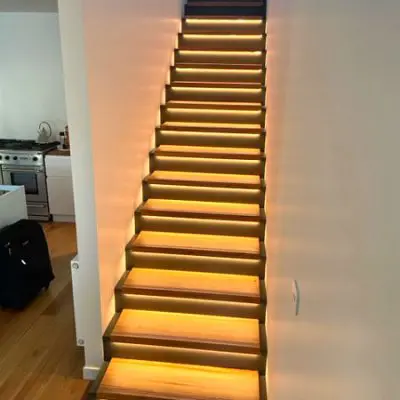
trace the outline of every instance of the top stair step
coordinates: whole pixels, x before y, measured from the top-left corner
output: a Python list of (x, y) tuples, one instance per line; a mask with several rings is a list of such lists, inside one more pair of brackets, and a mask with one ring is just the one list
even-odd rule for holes
[(183, 19), (182, 28), (183, 33), (209, 33), (248, 34), (261, 34), (265, 33), (266, 29), (264, 20), (260, 18), (247, 19), (239, 18), (224, 18), (226, 19), (218, 18), (219, 19), (211, 18), (189, 18), (191, 17)]
[(212, 1), (190, 1), (185, 7), (185, 15), (188, 16), (252, 16), (266, 17), (266, 5), (261, 1), (220, 1), (216, 2)]
[(110, 363), (101, 382), (97, 395), (97, 399), (140, 400), (216, 400), (264, 400), (260, 391), (260, 377), (256, 371), (221, 368), (194, 365), (176, 364), (157, 362), (120, 359), (114, 357)]

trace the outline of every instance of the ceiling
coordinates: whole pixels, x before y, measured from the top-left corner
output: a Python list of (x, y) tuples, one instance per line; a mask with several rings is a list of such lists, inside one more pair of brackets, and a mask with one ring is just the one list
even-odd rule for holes
[(0, 0), (0, 12), (57, 12), (58, 10), (57, 0)]

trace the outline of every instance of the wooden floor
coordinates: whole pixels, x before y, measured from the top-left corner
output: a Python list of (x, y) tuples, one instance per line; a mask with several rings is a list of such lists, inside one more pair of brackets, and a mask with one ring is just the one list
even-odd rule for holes
[(75, 346), (70, 260), (76, 253), (76, 238), (74, 225), (57, 223), (44, 225), (53, 262), (53, 266), (56, 277), (47, 293), (42, 294), (38, 299), (23, 312), (17, 313), (0, 311), (0, 400), (82, 400), (89, 384), (81, 379), (83, 363), (83, 351)]

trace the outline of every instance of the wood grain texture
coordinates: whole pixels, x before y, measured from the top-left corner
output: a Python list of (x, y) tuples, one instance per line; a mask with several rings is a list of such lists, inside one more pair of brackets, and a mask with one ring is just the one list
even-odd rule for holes
[(74, 224), (44, 224), (51, 254), (54, 271), (56, 278), (51, 285), (49, 291), (40, 295), (27, 309), (21, 312), (0, 311), (0, 400), (81, 400), (89, 384), (81, 379), (84, 361), (82, 350), (76, 347), (74, 326), (72, 292), (70, 268), (70, 259), (76, 255), (76, 241)]
[(197, 298), (206, 300), (239, 301), (254, 303), (260, 303), (260, 285), (258, 276), (248, 276), (197, 272), (134, 268), (127, 277), (122, 287), (126, 293), (148, 294), (152, 295)]
[(133, 250), (157, 252), (157, 251), (181, 254), (209, 255), (214, 256), (245, 258), (260, 258), (260, 243), (258, 238), (231, 236), (205, 235), (199, 234), (187, 234), (163, 232), (142, 231), (133, 242)]
[(117, 342), (132, 343), (149, 345), (178, 347), (190, 349), (198, 349), (244, 353), (258, 354), (260, 351), (259, 320), (194, 314), (161, 312), (138, 310), (124, 310), (117, 322), (111, 334), (111, 339)]
[(97, 399), (109, 399), (108, 394), (112, 393), (112, 399), (137, 399), (182, 400), (259, 400), (259, 377), (257, 371), (250, 371), (198, 366), (118, 359), (113, 359), (110, 364), (97, 395)]

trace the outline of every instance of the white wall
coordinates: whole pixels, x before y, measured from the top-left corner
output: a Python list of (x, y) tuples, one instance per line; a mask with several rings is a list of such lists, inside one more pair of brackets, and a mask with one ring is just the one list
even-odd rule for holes
[(61, 53), (58, 17), (56, 13), (11, 13), (0, 13), (0, 138), (37, 139), (37, 127), (41, 121), (46, 120), (50, 122), (54, 130), (55, 136), (63, 129), (66, 123), (66, 112)]
[[(400, 280), (400, 214), (399, 158), (400, 139), (399, 130), (400, 78), (399, 25), (400, 3), (394, 0), (340, 0), (332, 1), (310, 0), (270, 0), (268, 27), (268, 207), (269, 343), (270, 395), (272, 400), (390, 400), (400, 398), (399, 362), (400, 354), (399, 284)], [(300, 315), (295, 317), (291, 297), (291, 281), (294, 277), (299, 280), (301, 291)]]
[(71, 128), (71, 138), (76, 217), (78, 229), (78, 247), (82, 278), (87, 283), (88, 301), (82, 304), (87, 323), (85, 340), (86, 370), (99, 367), (103, 359), (101, 344), (101, 336), (114, 312), (114, 289), (125, 268), (125, 246), (133, 234), (134, 211), (140, 200), (141, 182), (146, 170), (148, 153), (151, 148), (161, 99), (181, 19), (181, 0), (60, 0), (59, 5), (63, 55), (66, 83), (68, 118)]

